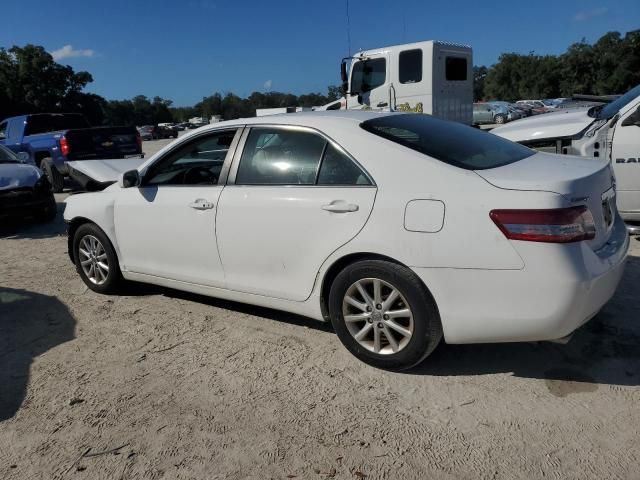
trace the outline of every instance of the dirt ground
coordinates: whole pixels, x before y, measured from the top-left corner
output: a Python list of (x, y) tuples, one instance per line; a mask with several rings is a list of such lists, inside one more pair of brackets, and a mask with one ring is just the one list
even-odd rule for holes
[(85, 288), (66, 255), (66, 240), (60, 212), (58, 220), (49, 225), (18, 224), (0, 225), (0, 479), (284, 479), (573, 478), (640, 478), (640, 296), (640, 242), (634, 239), (626, 273), (616, 296), (595, 319), (579, 330), (569, 344), (441, 345), (424, 364), (407, 373), (388, 373), (361, 364), (343, 348), (328, 326), (301, 317), (160, 288), (134, 285), (123, 296), (101, 296)]

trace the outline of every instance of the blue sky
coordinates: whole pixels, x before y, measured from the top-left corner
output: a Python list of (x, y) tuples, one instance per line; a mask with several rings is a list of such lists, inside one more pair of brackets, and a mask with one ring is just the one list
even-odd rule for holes
[[(339, 60), (347, 54), (346, 0), (307, 1), (303, 0), (153, 0), (66, 0), (62, 3), (49, 0), (30, 0), (22, 2), (3, 2), (0, 46), (37, 44), (56, 54), (60, 62), (93, 73), (94, 81), (89, 90), (111, 99), (129, 98), (138, 94), (173, 99), (175, 105), (189, 105), (214, 92), (232, 91), (243, 96), (255, 91), (276, 90), (300, 94), (312, 91), (326, 92), (326, 85), (338, 83)], [(434, 39), (469, 44), (474, 48), (474, 63), (490, 65), (504, 52), (562, 53), (568, 45), (584, 38), (591, 42), (610, 30), (624, 32), (640, 28), (640, 0), (584, 0), (490, 1), (350, 0), (351, 51), (413, 41)]]

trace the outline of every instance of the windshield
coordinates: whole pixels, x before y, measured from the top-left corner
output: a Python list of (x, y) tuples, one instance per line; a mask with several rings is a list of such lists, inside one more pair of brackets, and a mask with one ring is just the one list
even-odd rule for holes
[(360, 126), (369, 132), (454, 166), (471, 170), (478, 170), (494, 168), (513, 163), (533, 155), (534, 151), (528, 148), (475, 128), (453, 122), (440, 120), (428, 115), (416, 114), (403, 114), (378, 117), (364, 122)]
[(20, 163), (20, 162), (14, 153), (7, 148), (1, 145), (0, 146), (0, 163)]
[(614, 101), (600, 108), (596, 108), (590, 112), (591, 116), (600, 119), (609, 119), (616, 115), (620, 110), (622, 108), (636, 97), (640, 96), (640, 85), (638, 85)]

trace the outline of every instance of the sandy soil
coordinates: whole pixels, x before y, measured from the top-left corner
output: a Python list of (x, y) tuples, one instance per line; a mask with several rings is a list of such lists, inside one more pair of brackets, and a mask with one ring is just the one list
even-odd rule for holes
[(327, 326), (293, 315), (153, 287), (133, 286), (122, 296), (100, 296), (85, 288), (66, 255), (64, 227), (60, 217), (53, 225), (3, 225), (0, 234), (0, 479), (235, 479), (336, 478), (340, 479), (513, 478), (639, 478), (640, 442), (640, 300), (636, 292), (640, 281), (640, 242), (634, 240), (625, 278), (614, 299), (566, 345), (540, 344), (454, 346), (442, 345), (422, 366), (403, 374), (380, 371), (360, 363), (345, 350)]

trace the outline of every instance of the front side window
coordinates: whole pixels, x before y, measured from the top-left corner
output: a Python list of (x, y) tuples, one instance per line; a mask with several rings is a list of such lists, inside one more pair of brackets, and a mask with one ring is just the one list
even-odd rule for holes
[(351, 93), (366, 93), (384, 84), (386, 80), (386, 60), (383, 58), (378, 58), (359, 61), (355, 63), (352, 70)]
[(533, 150), (484, 131), (453, 122), (444, 121), (427, 115), (411, 114), (381, 116), (364, 122), (360, 126), (369, 132), (438, 160), (463, 169), (478, 170), (494, 168), (516, 162), (536, 154)]
[(415, 49), (403, 51), (399, 54), (399, 80), (401, 84), (414, 83), (419, 83), (422, 79), (422, 49)]
[(446, 77), (446, 81), (467, 81), (467, 59), (459, 57), (446, 57), (445, 63)]
[(186, 143), (151, 166), (145, 177), (144, 185), (214, 185), (218, 184), (223, 165), (233, 140), (236, 133), (236, 129), (213, 133)]
[(370, 180), (357, 164), (343, 152), (321, 136), (312, 132), (279, 128), (260, 127), (251, 129), (239, 165), (235, 183), (241, 185), (371, 185)]

